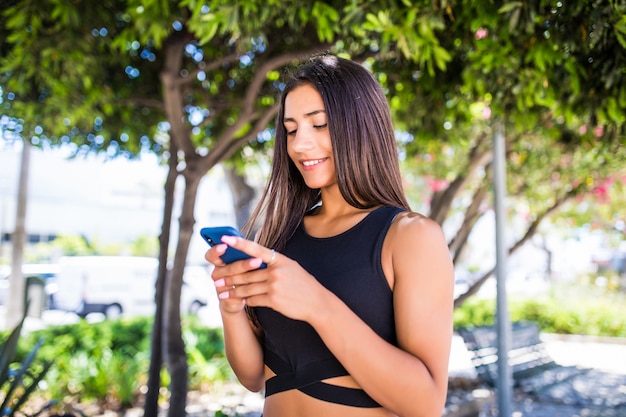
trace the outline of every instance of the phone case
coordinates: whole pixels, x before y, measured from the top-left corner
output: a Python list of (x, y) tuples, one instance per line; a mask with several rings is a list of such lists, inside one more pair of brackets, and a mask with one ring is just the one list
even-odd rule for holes
[[(221, 243), (222, 236), (226, 235), (242, 237), (244, 236), (236, 229), (230, 226), (221, 226), (217, 227), (206, 227), (201, 229), (200, 233), (202, 237), (211, 247)], [(236, 261), (253, 258), (251, 256), (237, 249), (228, 246), (225, 253), (220, 257), (224, 262), (228, 264)], [(265, 268), (267, 264), (263, 263), (260, 268)]]

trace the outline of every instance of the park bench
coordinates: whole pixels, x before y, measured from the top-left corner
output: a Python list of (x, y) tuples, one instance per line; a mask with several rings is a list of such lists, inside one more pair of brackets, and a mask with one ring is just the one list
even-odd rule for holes
[[(562, 366), (555, 362), (548, 352), (544, 343), (541, 339), (538, 325), (533, 322), (517, 322), (512, 324), (511, 338), (508, 357), (514, 386), (529, 394), (538, 393), (557, 384), (562, 383), (587, 371), (586, 369), (574, 366)], [(475, 327), (458, 329), (459, 335), (463, 338), (465, 345), (470, 353), (472, 362), (481, 381), (491, 388), (495, 388), (498, 377), (498, 334), (495, 326), (481, 326)]]

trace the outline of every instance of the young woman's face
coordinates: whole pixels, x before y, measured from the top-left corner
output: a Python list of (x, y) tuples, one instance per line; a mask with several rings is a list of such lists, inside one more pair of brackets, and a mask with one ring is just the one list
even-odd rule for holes
[(286, 95), (284, 107), (284, 124), (287, 134), (287, 149), (289, 156), (300, 172), (307, 186), (313, 189), (319, 189), (337, 184), (336, 179), (330, 134), (328, 127), (328, 119), (322, 98), (316, 89), (308, 83), (296, 88)]

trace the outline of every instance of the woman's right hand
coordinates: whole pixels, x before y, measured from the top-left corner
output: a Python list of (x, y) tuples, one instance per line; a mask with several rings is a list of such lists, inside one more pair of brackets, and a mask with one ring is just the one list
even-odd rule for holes
[[(211, 275), (218, 295), (220, 310), (222, 314), (236, 314), (244, 311), (245, 302), (245, 298), (237, 297), (234, 286), (226, 286), (227, 276), (227, 270), (225, 262), (220, 258), (225, 252), (227, 248), (227, 244), (221, 243), (210, 248), (205, 254), (205, 259), (209, 262), (214, 265), (214, 269)], [(249, 269), (251, 270), (258, 268), (253, 265), (259, 264), (263, 261), (257, 261), (252, 258), (253, 264)], [(227, 298), (219, 295), (229, 293)], [(250, 260), (237, 262), (246, 262), (250, 263)]]
[[(333, 295), (297, 262), (282, 254), (245, 238), (230, 236), (224, 236), (221, 241), (235, 249), (252, 256), (252, 258), (223, 265), (222, 261), (217, 259), (226, 249), (215, 247), (215, 252), (209, 252), (209, 259), (222, 266), (213, 271), (213, 278), (217, 287), (220, 300), (228, 300), (233, 302), (224, 305), (230, 312), (238, 308), (242, 309), (244, 305), (269, 308), (289, 318), (308, 322), (319, 316), (319, 307)], [(258, 269), (264, 261), (266, 268)]]

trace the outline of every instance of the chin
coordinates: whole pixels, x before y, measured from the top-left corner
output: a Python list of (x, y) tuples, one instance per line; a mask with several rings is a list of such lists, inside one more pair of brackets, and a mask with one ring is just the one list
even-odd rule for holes
[(328, 188), (334, 186), (336, 186), (336, 182), (316, 181), (315, 182), (311, 181), (305, 181), (305, 183), (309, 189), (321, 189)]

